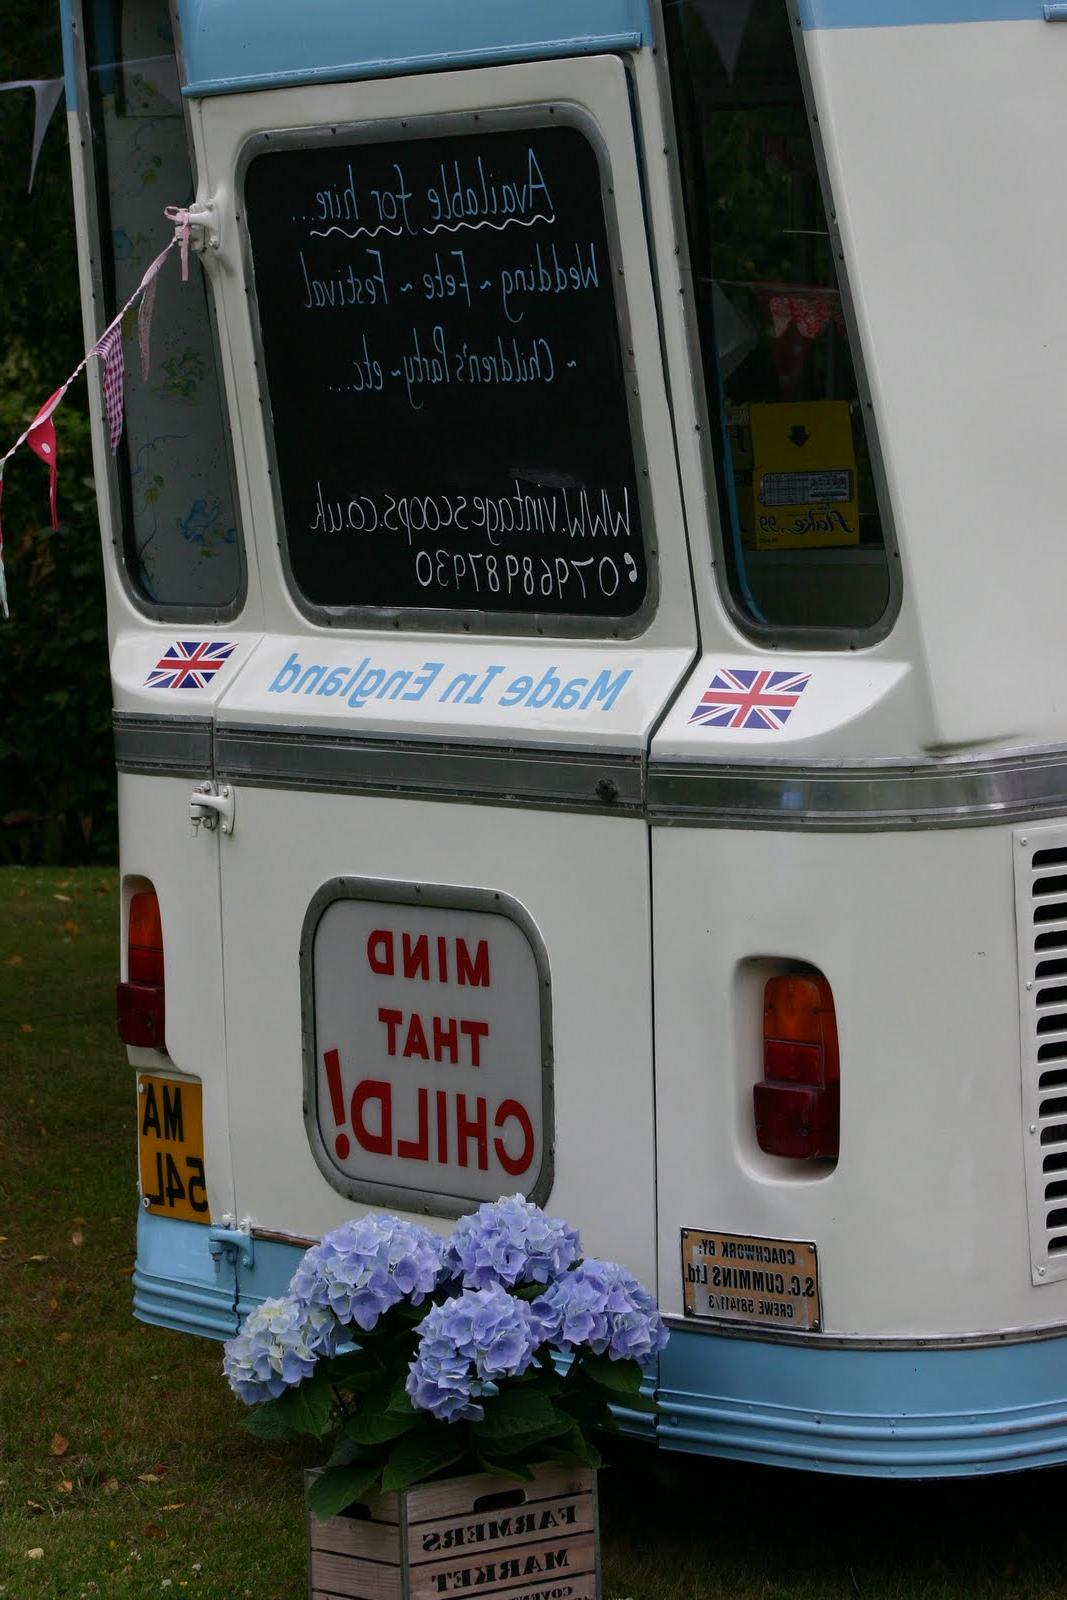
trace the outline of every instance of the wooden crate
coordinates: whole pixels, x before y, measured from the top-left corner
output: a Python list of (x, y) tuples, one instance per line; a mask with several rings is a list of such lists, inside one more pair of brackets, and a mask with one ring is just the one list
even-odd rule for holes
[(449, 1600), (451, 1596), (498, 1595), (507, 1600), (600, 1600), (598, 1517), (595, 1474), (587, 1469), (550, 1464), (537, 1467), (531, 1483), (487, 1474), (441, 1480), (400, 1493), (380, 1495), (342, 1516), (322, 1520), (308, 1510), (309, 1592), (312, 1600)]

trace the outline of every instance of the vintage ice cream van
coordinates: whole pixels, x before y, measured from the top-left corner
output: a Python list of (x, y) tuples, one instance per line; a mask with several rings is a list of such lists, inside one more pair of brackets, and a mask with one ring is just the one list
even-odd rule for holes
[(935, 1477), (1067, 1460), (1067, 728), (1063, 687), (1064, 143), (1067, 28), (1038, 0), (722, 0), (177, 0), (63, 0), (85, 325), (95, 339), (170, 236), (169, 204), (192, 239), (189, 282), (172, 254), (158, 280), (149, 377), (127, 374), (127, 433), (114, 456), (96, 415), (96, 455), (109, 604), (123, 896), (119, 1021), (140, 1116), (136, 1316), (170, 1328), (225, 1338), (259, 1299), (282, 1291), (306, 1242), (368, 1208), (391, 1208), (441, 1229), (486, 1198), (521, 1191), (581, 1228), (586, 1247), (653, 1283), (674, 1335), (655, 1372), (662, 1446), (838, 1472)]

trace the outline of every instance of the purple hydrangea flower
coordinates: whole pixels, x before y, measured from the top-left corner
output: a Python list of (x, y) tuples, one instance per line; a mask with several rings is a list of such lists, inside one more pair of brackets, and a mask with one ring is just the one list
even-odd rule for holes
[(537, 1339), (563, 1349), (585, 1348), (597, 1355), (607, 1354), (612, 1360), (632, 1359), (645, 1366), (666, 1346), (668, 1335), (651, 1294), (619, 1264), (589, 1258), (554, 1283), (530, 1305)]
[(339, 1330), (331, 1311), (302, 1304), (290, 1296), (267, 1300), (247, 1317), (239, 1333), (225, 1345), (223, 1371), (233, 1390), (244, 1403), (252, 1405), (274, 1398), (309, 1376), (319, 1358), (334, 1355)]
[(549, 1284), (581, 1256), (579, 1234), (560, 1219), (550, 1217), (519, 1194), (486, 1204), (457, 1223), (445, 1251), (444, 1264), (447, 1271), (467, 1288), (485, 1288), (497, 1283), (509, 1287), (528, 1282)]
[(443, 1242), (425, 1229), (392, 1216), (373, 1213), (346, 1223), (324, 1236), (320, 1244), (308, 1250), (291, 1281), (290, 1290), (302, 1303), (329, 1309), (341, 1323), (354, 1323), (365, 1332), (374, 1328), (380, 1317), (405, 1297), (416, 1307), (435, 1289), (441, 1276)]
[(477, 1399), (488, 1390), (492, 1393), (497, 1379), (521, 1376), (534, 1358), (536, 1346), (528, 1304), (511, 1297), (500, 1285), (469, 1291), (431, 1308), (421, 1325), (417, 1356), (411, 1364), (405, 1389), (415, 1405), (442, 1421), (481, 1420), (485, 1412)]

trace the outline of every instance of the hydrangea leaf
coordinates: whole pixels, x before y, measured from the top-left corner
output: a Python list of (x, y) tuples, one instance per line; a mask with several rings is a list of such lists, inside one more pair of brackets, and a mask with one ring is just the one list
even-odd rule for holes
[(344, 1433), (355, 1442), (365, 1445), (380, 1444), (401, 1436), (425, 1421), (410, 1405), (406, 1415), (391, 1408), (393, 1392), (386, 1387), (368, 1395), (359, 1402), (354, 1412), (345, 1420)]
[(508, 1457), (523, 1456), (532, 1463), (540, 1458), (542, 1445), (552, 1440), (556, 1440), (569, 1433), (574, 1424), (572, 1419), (560, 1416), (556, 1421), (541, 1428), (509, 1436), (481, 1437), (478, 1446), (491, 1456)]
[(392, 1390), (388, 1403), (387, 1410), (405, 1416), (416, 1415), (415, 1409), (406, 1388), (403, 1380), (399, 1385)]
[(257, 1437), (272, 1439), (290, 1439), (301, 1434), (309, 1434), (320, 1438), (329, 1428), (334, 1397), (329, 1384), (317, 1375), (299, 1386), (256, 1408), (243, 1421), (246, 1428)]
[(381, 1383), (386, 1374), (379, 1362), (361, 1349), (340, 1355), (325, 1363), (322, 1369), (328, 1380), (354, 1393), (366, 1392)]
[(489, 1456), (479, 1450), (476, 1459), (481, 1470), (496, 1476), (512, 1477), (520, 1481), (533, 1481), (535, 1476), (532, 1467), (520, 1461), (507, 1461)]
[(527, 1387), (503, 1391), (494, 1397), (484, 1399), (484, 1419), (471, 1425), (479, 1439), (505, 1438), (533, 1433), (540, 1433), (546, 1428), (569, 1426), (569, 1419), (560, 1419), (549, 1398), (537, 1389)]
[(554, 1445), (550, 1444), (546, 1445), (543, 1452), (546, 1458), (560, 1461), (568, 1465), (576, 1463), (596, 1470), (603, 1465), (603, 1458), (592, 1441), (578, 1426), (574, 1426), (563, 1443)]
[(618, 1404), (625, 1410), (639, 1412), (651, 1415), (657, 1414), (661, 1408), (653, 1396), (637, 1392), (626, 1396), (624, 1400), (620, 1400)]
[(467, 1449), (464, 1431), (441, 1427), (422, 1427), (399, 1440), (390, 1455), (382, 1475), (382, 1486), (385, 1491), (405, 1489), (416, 1483), (423, 1482), (462, 1459)]
[(639, 1394), (642, 1382), (642, 1372), (637, 1363), (630, 1359), (612, 1360), (604, 1356), (582, 1355), (582, 1369), (587, 1376), (602, 1387), (630, 1396)]
[(357, 1463), (326, 1468), (311, 1484), (307, 1496), (309, 1507), (318, 1517), (325, 1518), (335, 1516), (377, 1489), (381, 1468), (380, 1464)]

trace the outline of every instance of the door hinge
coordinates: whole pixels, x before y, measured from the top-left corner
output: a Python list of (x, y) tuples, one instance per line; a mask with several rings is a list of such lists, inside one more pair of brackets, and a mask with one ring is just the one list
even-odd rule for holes
[(234, 1265), (240, 1265), (252, 1270), (254, 1263), (254, 1242), (250, 1233), (241, 1230), (219, 1226), (211, 1226), (208, 1231), (208, 1249), (216, 1264), (220, 1264), (224, 1258)]
[(190, 799), (190, 818), (195, 832), (202, 824), (207, 831), (214, 831), (218, 826), (223, 834), (233, 834), (235, 822), (235, 797), (233, 788), (227, 784), (219, 788), (211, 780), (204, 780), (193, 793)]

